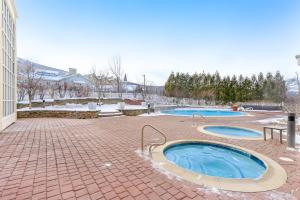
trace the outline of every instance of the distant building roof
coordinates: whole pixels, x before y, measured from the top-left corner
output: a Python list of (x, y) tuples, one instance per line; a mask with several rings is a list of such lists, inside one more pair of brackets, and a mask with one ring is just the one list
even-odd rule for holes
[[(42, 79), (44, 81), (56, 81), (54, 82), (65, 80), (66, 82), (70, 82), (80, 84), (91, 84), (89, 80), (85, 77), (83, 75), (79, 74), (70, 73), (70, 72), (55, 68), (42, 65), (37, 63), (31, 62), (34, 69), (35, 69), (35, 73), (37, 77)], [(18, 58), (17, 62), (18, 64), (19, 74), (24, 75), (26, 66), (29, 61), (21, 58)], [(71, 71), (74, 72), (74, 71), (75, 70)]]

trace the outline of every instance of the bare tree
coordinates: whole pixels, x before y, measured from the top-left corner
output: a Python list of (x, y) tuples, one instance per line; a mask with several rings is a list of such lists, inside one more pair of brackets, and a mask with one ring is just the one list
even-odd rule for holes
[(43, 100), (45, 95), (48, 88), (46, 84), (42, 83), (39, 83), (38, 88), (38, 94), (40, 99)]
[(18, 93), (18, 99), (19, 101), (23, 101), (25, 97), (26, 93), (26, 88), (24, 87), (26, 87), (25, 83), (24, 76), (22, 76), (19, 72), (18, 76), (18, 80), (17, 85), (18, 90), (17, 95)]
[(83, 86), (82, 92), (82, 96), (85, 97), (89, 97), (90, 93), (91, 90), (89, 86), (85, 85), (87, 86)]
[(109, 63), (110, 69), (111, 72), (115, 79), (116, 83), (117, 91), (119, 95), (119, 97), (122, 97), (122, 83), (123, 71), (121, 65), (121, 57), (119, 56), (114, 56)]
[(289, 96), (285, 99), (285, 101), (283, 105), (283, 110), (287, 112), (292, 112), (297, 114), (298, 116), (300, 113), (300, 83), (299, 76), (298, 72), (295, 72), (296, 76), (294, 80), (293, 78), (293, 83), (297, 84), (298, 94), (294, 96), (293, 95)]
[(90, 79), (94, 87), (97, 94), (98, 100), (100, 104), (100, 100), (103, 95), (104, 91), (104, 86), (109, 82), (108, 73), (100, 70), (97, 71), (96, 67), (94, 67), (92, 68), (92, 72), (90, 78)]
[(25, 89), (28, 96), (29, 103), (29, 107), (31, 110), (32, 106), (32, 101), (37, 90), (39, 86), (40, 80), (41, 82), (41, 77), (38, 77), (33, 66), (33, 63), (29, 61), (27, 61), (25, 66), (24, 73), (24, 79)]
[(136, 100), (138, 94), (141, 93), (142, 93), (142, 89), (140, 85), (136, 86), (136, 87), (133, 91), (133, 96)]
[(74, 87), (75, 86), (74, 90), (75, 88), (75, 96), (78, 97), (83, 97), (84, 95), (83, 96), (84, 92), (84, 87), (80, 85), (76, 85), (75, 83)]
[(57, 85), (55, 84), (51, 84), (49, 87), (49, 88), (48, 92), (50, 97), (53, 99), (54, 99), (56, 90), (57, 89)]
[(60, 81), (58, 84), (57, 88), (58, 92), (60, 98), (64, 98), (68, 89), (68, 83), (64, 81)]
[(137, 80), (138, 86), (136, 89), (136, 92), (139, 92), (141, 95), (143, 99), (144, 100), (148, 98), (149, 98), (149, 94), (155, 93), (152, 91), (152, 87), (155, 85), (153, 81), (146, 79), (146, 77), (147, 76), (143, 75), (144, 78), (143, 81)]
[(72, 98), (76, 95), (75, 94), (76, 89), (77, 89), (75, 84), (71, 84), (68, 88), (69, 97)]

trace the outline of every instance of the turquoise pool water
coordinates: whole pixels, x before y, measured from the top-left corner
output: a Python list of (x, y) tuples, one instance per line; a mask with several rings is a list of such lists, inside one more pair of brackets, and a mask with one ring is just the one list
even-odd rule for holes
[(202, 143), (188, 143), (173, 145), (167, 148), (164, 152), (165, 157), (172, 162), (178, 166), (194, 172), (204, 174), (210, 176), (220, 177), (225, 178), (240, 178), (238, 179), (249, 178), (254, 179), (259, 177), (263, 174), (266, 169), (266, 167), (262, 161), (255, 157), (245, 152), (229, 147), (223, 145), (206, 143)]
[(175, 109), (173, 110), (169, 110), (161, 111), (162, 113), (172, 115), (181, 116), (185, 116), (200, 115), (206, 117), (212, 117), (212, 116), (216, 117), (237, 116), (243, 116), (246, 114), (242, 112), (236, 112), (228, 110), (221, 110), (213, 109), (209, 110), (205, 109)]
[(215, 133), (215, 134), (231, 136), (240, 137), (251, 137), (255, 138), (256, 137), (260, 137), (262, 136), (261, 133), (254, 131), (246, 129), (234, 127), (220, 126), (207, 126), (209, 127), (205, 127), (204, 130)]

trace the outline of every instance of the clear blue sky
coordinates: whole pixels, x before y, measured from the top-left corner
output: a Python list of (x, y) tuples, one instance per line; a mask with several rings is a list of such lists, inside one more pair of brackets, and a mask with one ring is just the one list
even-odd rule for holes
[(171, 71), (191, 72), (200, 72), (204, 70), (212, 73), (217, 70), (224, 75), (236, 73), (248, 74), (279, 70), (288, 77), (294, 76), (294, 72), (300, 69), (296, 64), (295, 55), (300, 53), (300, 0), (295, 0), (17, 0), (18, 20), (17, 28), (18, 56), (63, 69), (70, 67), (75, 67), (82, 73), (88, 73), (93, 65), (103, 69), (108, 69), (108, 60), (114, 55), (121, 55), (123, 67), (130, 81), (138, 81), (142, 79), (142, 74), (146, 74), (149, 80), (153, 81), (157, 84), (163, 84)]

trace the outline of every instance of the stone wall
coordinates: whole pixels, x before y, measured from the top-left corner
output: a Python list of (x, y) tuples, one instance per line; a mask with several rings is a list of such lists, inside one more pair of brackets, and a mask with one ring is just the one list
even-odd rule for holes
[[(81, 98), (77, 99), (59, 99), (55, 100), (52, 102), (45, 102), (45, 106), (62, 105), (64, 105), (68, 103), (79, 104), (87, 104), (90, 102), (94, 102), (98, 103), (99, 100), (96, 98)], [(116, 98), (114, 99), (101, 99), (101, 102), (104, 104), (116, 104), (125, 100), (117, 98)], [(43, 106), (43, 102), (32, 102), (32, 107), (41, 107)], [(29, 107), (29, 104), (19, 104), (18, 102), (17, 107), (18, 109), (25, 108), (25, 107)]]
[(137, 116), (142, 114), (147, 113), (147, 109), (133, 109), (135, 110), (131, 109), (129, 110), (121, 110), (122, 113), (127, 116)]
[(28, 110), (24, 111), (17, 111), (17, 117), (20, 118), (65, 118), (82, 119), (86, 119), (97, 118), (98, 116), (98, 111), (77, 111), (59, 110)]
[(125, 99), (124, 102), (129, 105), (141, 105), (143, 101), (144, 103), (144, 100), (139, 100), (129, 99)]

